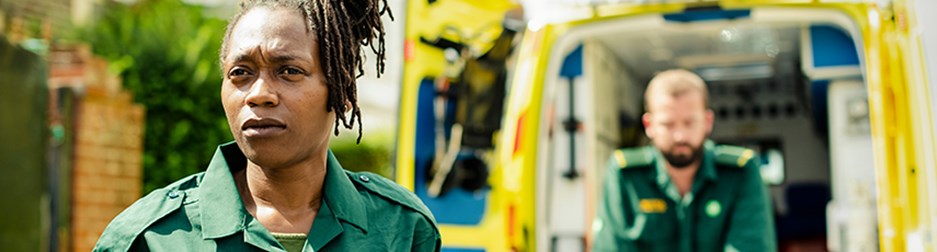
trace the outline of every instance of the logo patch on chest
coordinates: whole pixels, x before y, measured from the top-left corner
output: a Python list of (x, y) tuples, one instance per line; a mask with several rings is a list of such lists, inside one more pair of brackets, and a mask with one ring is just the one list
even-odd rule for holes
[(641, 199), (639, 203), (639, 207), (642, 212), (647, 213), (664, 213), (667, 209), (667, 205), (665, 201), (661, 199), (652, 198), (650, 199)]
[(714, 218), (718, 216), (721, 212), (721, 205), (718, 201), (714, 200), (709, 200), (705, 207), (705, 211), (707, 215), (711, 218)]

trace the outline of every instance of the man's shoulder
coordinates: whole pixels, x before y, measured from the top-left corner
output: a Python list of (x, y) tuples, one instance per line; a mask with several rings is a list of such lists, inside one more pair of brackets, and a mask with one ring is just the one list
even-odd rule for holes
[(717, 166), (729, 168), (736, 168), (757, 167), (757, 161), (754, 150), (743, 147), (730, 145), (720, 145), (722, 144), (714, 146), (712, 150), (714, 160)]
[(641, 147), (637, 147), (617, 149), (613, 152), (610, 162), (613, 167), (626, 170), (635, 170), (639, 168), (647, 168), (653, 166), (655, 159), (655, 149), (650, 146), (645, 146)]
[(357, 187), (364, 188), (363, 192), (371, 195), (375, 195), (380, 202), (372, 202), (372, 204), (384, 202), (383, 203), (402, 206), (403, 208), (416, 213), (435, 224), (435, 219), (430, 211), (414, 193), (404, 188), (395, 182), (376, 174), (368, 172), (353, 172), (345, 170), (345, 173), (349, 178)]
[(136, 237), (154, 223), (177, 210), (186, 202), (194, 199), (186, 196), (197, 188), (205, 172), (201, 172), (196, 174), (188, 176), (166, 186), (153, 191), (138, 200), (115, 217), (107, 226), (95, 246), (94, 251), (127, 251)]

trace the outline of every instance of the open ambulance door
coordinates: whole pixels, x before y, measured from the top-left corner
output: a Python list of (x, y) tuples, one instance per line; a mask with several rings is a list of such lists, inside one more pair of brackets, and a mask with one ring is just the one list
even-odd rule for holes
[(901, 1), (763, 1), (668, 1), (648, 3), (597, 4), (582, 8), (563, 8), (534, 15), (519, 49), (518, 62), (509, 94), (525, 94), (509, 96), (501, 140), (500, 165), (511, 168), (502, 181), (520, 181), (518, 187), (508, 187), (509, 202), (517, 202), (518, 226), (533, 227), (532, 235), (509, 241), (514, 245), (541, 250), (578, 250), (589, 247), (591, 220), (602, 169), (613, 149), (646, 144), (638, 117), (642, 114), (641, 93), (654, 73), (671, 68), (687, 68), (700, 74), (709, 83), (717, 122), (712, 138), (720, 142), (742, 145), (758, 150), (764, 163), (762, 175), (771, 184), (781, 250), (826, 249), (841, 251), (934, 249), (936, 217), (931, 217), (937, 200), (933, 117), (923, 55), (929, 49), (919, 33), (923, 26), (909, 18), (908, 3)]
[(414, 191), (434, 215), (443, 237), (443, 251), (483, 251), (505, 246), (504, 212), (498, 192), (501, 188), (498, 183), (492, 183), (500, 172), (492, 154), (497, 147), (494, 140), (500, 130), (508, 70), (507, 65), (515, 44), (515, 39), (522, 30), (523, 22), (517, 5), (507, 0), (422, 0), (406, 2), (406, 30), (404, 71), (401, 86), (400, 108), (396, 155), (396, 182)]

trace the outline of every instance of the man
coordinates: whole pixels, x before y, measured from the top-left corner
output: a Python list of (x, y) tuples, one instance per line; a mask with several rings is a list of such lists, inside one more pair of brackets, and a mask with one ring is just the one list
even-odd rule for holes
[(714, 113), (707, 108), (708, 94), (703, 80), (691, 72), (683, 70), (670, 70), (658, 74), (649, 84), (645, 93), (646, 111), (642, 120), (653, 146), (618, 150), (613, 153), (604, 181), (602, 198), (593, 226), (595, 233), (593, 251), (776, 251), (776, 246), (771, 207), (758, 170), (759, 165), (752, 150), (732, 146), (716, 145), (707, 139), (713, 127)]
[[(356, 102), (356, 78), (362, 63), (360, 47), (369, 44), (377, 54), (379, 72), (383, 61), (383, 29), (380, 18), (388, 5), (377, 0), (299, 0), (293, 1), (253, 1), (243, 4), (241, 12), (233, 18), (227, 29), (221, 52), (224, 81), (222, 85), (222, 102), (235, 142), (219, 146), (206, 172), (193, 175), (147, 195), (115, 218), (98, 241), (94, 251), (436, 251), (440, 248), (440, 236), (432, 215), (414, 195), (390, 181), (370, 173), (352, 173), (344, 170), (328, 149), (329, 136), (333, 129), (338, 133), (339, 122), (349, 129), (360, 114)], [(351, 111), (351, 118), (346, 120), (345, 111)]]

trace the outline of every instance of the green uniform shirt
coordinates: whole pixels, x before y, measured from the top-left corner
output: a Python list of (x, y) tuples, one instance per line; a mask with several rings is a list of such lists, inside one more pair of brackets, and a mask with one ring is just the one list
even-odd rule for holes
[[(107, 227), (95, 246), (94, 251), (283, 251), (283, 247), (272, 234), (247, 212), (238, 194), (232, 172), (245, 168), (246, 159), (234, 142), (219, 147), (206, 171), (188, 177), (153, 192), (139, 200), (115, 218)], [(305, 251), (440, 251), (441, 240), (433, 216), (415, 195), (391, 181), (370, 173), (353, 173), (344, 170), (330, 151), (321, 206), (303, 246)]]
[(657, 149), (649, 147), (615, 150), (604, 180), (602, 197), (593, 226), (594, 236), (593, 251), (776, 251), (776, 241), (769, 198), (760, 176), (758, 163), (753, 151), (745, 148), (724, 145), (716, 146), (710, 141), (704, 143), (704, 156), (690, 191), (682, 198), (666, 171), (666, 161)]

